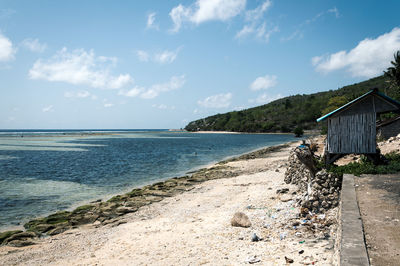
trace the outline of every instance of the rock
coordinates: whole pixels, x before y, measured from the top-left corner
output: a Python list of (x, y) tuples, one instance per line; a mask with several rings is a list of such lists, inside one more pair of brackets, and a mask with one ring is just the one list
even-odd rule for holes
[(247, 215), (241, 212), (236, 212), (231, 220), (231, 225), (237, 227), (246, 227), (246, 228), (251, 226), (251, 223)]
[(284, 194), (286, 195), (281, 196), (280, 199), (282, 202), (287, 202), (291, 200), (292, 200), (292, 196), (288, 194)]
[(14, 240), (24, 240), (28, 238), (33, 238), (37, 236), (34, 232), (22, 232), (20, 233), (14, 234), (5, 240), (6, 244), (7, 243)]
[(261, 238), (256, 235), (256, 233), (253, 233), (251, 240), (253, 242), (257, 242), (263, 239), (261, 239)]
[(59, 226), (47, 232), (48, 235), (56, 235), (64, 232), (71, 228), (72, 227), (70, 227), (66, 225), (64, 226)]
[(249, 257), (244, 261), (250, 264), (252, 264), (260, 262), (261, 260), (255, 256), (250, 256), (252, 257)]
[(13, 235), (23, 232), (24, 231), (19, 230), (16, 230), (12, 231), (8, 231), (0, 233), (0, 244), (2, 244), (5, 240)]
[(283, 189), (279, 189), (275, 192), (278, 194), (284, 194), (289, 192), (289, 189), (287, 188), (281, 188)]
[(36, 243), (30, 240), (14, 240), (12, 241), (11, 241), (7, 243), (9, 246), (18, 247), (22, 247), (36, 244)]
[(294, 262), (294, 260), (285, 256), (284, 258), (285, 258), (286, 263), (290, 263), (290, 264)]

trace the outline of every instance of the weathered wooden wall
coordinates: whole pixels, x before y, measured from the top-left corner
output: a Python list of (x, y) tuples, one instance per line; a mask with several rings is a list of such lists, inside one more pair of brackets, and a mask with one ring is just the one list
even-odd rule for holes
[(367, 113), (362, 113), (333, 117), (328, 119), (328, 145), (327, 149), (329, 153), (343, 154), (350, 153), (376, 153), (376, 112), (369, 112)]
[(399, 119), (387, 125), (381, 126), (383, 127), (378, 128), (379, 133), (377, 134), (379, 135), (385, 139), (396, 136), (400, 133), (400, 119)]

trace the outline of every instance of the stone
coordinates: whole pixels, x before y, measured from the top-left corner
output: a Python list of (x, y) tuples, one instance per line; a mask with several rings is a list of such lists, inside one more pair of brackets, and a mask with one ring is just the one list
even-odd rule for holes
[(251, 240), (253, 242), (257, 242), (261, 240), (263, 240), (259, 237), (258, 237), (256, 233), (253, 233)]
[(282, 202), (288, 202), (288, 201), (292, 200), (292, 196), (288, 194), (285, 194), (281, 196), (280, 199)]
[(246, 228), (251, 226), (251, 224), (250, 220), (247, 215), (241, 212), (236, 212), (231, 220), (231, 225), (237, 227), (244, 227)]
[(13, 235), (24, 232), (20, 230), (15, 230), (13, 231), (8, 231), (0, 233), (0, 244), (2, 244), (5, 240)]
[(279, 194), (284, 194), (289, 192), (289, 189), (287, 188), (283, 188), (281, 189), (277, 189), (276, 193)]
[(17, 247), (22, 247), (36, 244), (36, 243), (30, 240), (15, 240), (8, 242), (9, 247), (10, 246)]

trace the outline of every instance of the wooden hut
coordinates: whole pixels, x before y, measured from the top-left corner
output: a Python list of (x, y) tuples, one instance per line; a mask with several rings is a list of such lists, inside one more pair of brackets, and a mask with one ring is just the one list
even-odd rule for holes
[(378, 139), (380, 138), (385, 139), (389, 139), (390, 137), (394, 137), (398, 135), (400, 132), (400, 116), (397, 116), (390, 119), (377, 123), (377, 133)]
[(318, 122), (327, 120), (328, 130), (325, 149), (326, 161), (328, 164), (333, 162), (342, 156), (348, 154), (364, 154), (373, 159), (376, 154), (376, 115), (387, 112), (400, 110), (400, 103), (380, 92), (375, 88), (354, 100), (331, 112), (317, 119)]

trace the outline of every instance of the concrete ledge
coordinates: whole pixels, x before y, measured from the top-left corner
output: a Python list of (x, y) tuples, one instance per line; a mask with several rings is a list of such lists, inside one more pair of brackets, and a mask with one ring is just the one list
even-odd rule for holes
[(355, 265), (359, 266), (370, 265), (364, 239), (364, 234), (354, 185), (354, 175), (345, 174), (343, 177), (341, 196), (341, 207), (340, 211), (341, 223), (341, 232), (340, 255), (340, 265), (346, 266), (349, 265)]

